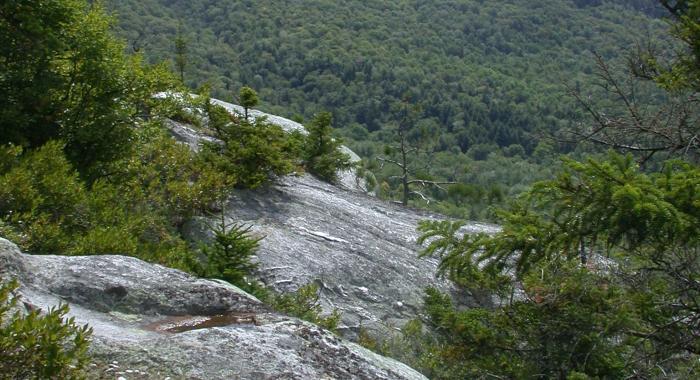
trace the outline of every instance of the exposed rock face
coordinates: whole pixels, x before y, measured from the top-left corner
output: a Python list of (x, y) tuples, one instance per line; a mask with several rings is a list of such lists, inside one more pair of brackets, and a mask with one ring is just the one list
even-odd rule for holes
[[(287, 132), (298, 131), (305, 134), (307, 133), (303, 125), (297, 122), (278, 116), (266, 113), (253, 109), (249, 109), (248, 116), (255, 120), (262, 117), (266, 118), (268, 122), (279, 126)], [(211, 99), (211, 103), (222, 106), (231, 113), (234, 113), (239, 115), (243, 115), (245, 110), (242, 106), (229, 103), (216, 99)]]
[(119, 256), (68, 257), (64, 256), (33, 256), (21, 254), (15, 245), (0, 237), (0, 278), (19, 278), (21, 284), (20, 293), (25, 305), (46, 309), (61, 302), (69, 302), (71, 315), (79, 323), (87, 323), (95, 329), (90, 351), (99, 362), (115, 364), (99, 368), (100, 376), (148, 379), (169, 377), (193, 379), (425, 379), (422, 375), (402, 364), (375, 354), (306, 322), (272, 313), (255, 298), (228, 284), (194, 278), (179, 271), (145, 263), (137, 259)]
[[(260, 275), (265, 282), (278, 290), (289, 291), (314, 280), (321, 286), (321, 297), (325, 310), (339, 309), (342, 313), (342, 328), (346, 336), (353, 337), (360, 325), (381, 334), (400, 326), (420, 313), (425, 287), (432, 286), (447, 291), (455, 290), (447, 280), (436, 279), (437, 260), (419, 259), (416, 228), (419, 221), (436, 216), (382, 201), (357, 192), (348, 191), (320, 181), (309, 175), (298, 177), (290, 176), (281, 178), (267, 189), (251, 191), (238, 191), (233, 193), (226, 211), (230, 219), (252, 225), (255, 232), (264, 236), (258, 256), (260, 264)], [(467, 227), (472, 230), (493, 230), (492, 226), (474, 224)]]
[[(292, 291), (309, 282), (317, 282), (321, 288), (321, 298), (325, 312), (338, 308), (342, 313), (341, 330), (346, 337), (354, 338), (360, 326), (381, 335), (402, 326), (420, 312), (425, 288), (431, 286), (447, 291), (456, 291), (449, 281), (436, 279), (437, 260), (418, 259), (417, 225), (420, 220), (442, 217), (392, 204), (366, 195), (353, 173), (340, 173), (343, 180), (340, 186), (330, 185), (309, 175), (280, 177), (265, 189), (234, 192), (226, 209), (228, 220), (251, 224), (255, 233), (265, 236), (259, 249), (260, 276), (265, 283), (280, 291)], [(287, 131), (304, 129), (300, 123), (253, 110), (248, 113), (254, 117), (264, 116)], [(203, 240), (209, 237), (203, 220), (191, 222), (186, 232), (192, 240)], [(192, 128), (183, 133), (179, 132), (185, 125), (171, 130), (177, 138), (191, 146), (196, 146), (197, 134)], [(470, 231), (496, 231), (496, 226), (474, 223), (465, 227)], [(212, 102), (223, 106), (231, 112), (243, 113), (242, 107), (212, 99)], [(346, 148), (348, 153), (359, 159), (353, 152)]]

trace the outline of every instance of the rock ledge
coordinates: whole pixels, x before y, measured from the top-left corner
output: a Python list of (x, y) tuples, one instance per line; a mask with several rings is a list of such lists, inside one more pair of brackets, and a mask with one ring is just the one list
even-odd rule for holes
[(90, 350), (94, 358), (104, 365), (93, 368), (93, 375), (103, 378), (146, 379), (167, 378), (210, 379), (426, 379), (422, 375), (401, 363), (378, 355), (307, 322), (273, 313), (255, 298), (228, 284), (195, 278), (182, 272), (123, 256), (95, 256), (81, 257), (24, 255), (10, 242), (0, 237), (0, 275), (2, 279), (16, 278), (21, 282), (19, 292), (26, 307), (45, 309), (66, 301), (71, 308), (69, 314), (80, 324), (88, 323), (95, 330)]

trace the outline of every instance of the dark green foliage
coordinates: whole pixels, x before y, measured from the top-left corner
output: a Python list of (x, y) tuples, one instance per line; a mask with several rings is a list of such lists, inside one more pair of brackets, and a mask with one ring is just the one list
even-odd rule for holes
[(86, 353), (92, 331), (88, 326), (78, 326), (72, 318), (65, 318), (69, 308), (65, 304), (51, 309), (42, 315), (37, 309), (24, 314), (20, 311), (19, 298), (13, 294), (19, 285), (15, 281), (7, 283), (0, 281), (0, 354), (0, 377), (8, 379), (81, 379), (85, 377), (83, 370), (89, 358)]
[(214, 134), (216, 136), (222, 139), (224, 138), (227, 131), (231, 126), (239, 120), (229, 113), (224, 107), (211, 103), (210, 99), (207, 99), (205, 103), (205, 110), (208, 120), (207, 126)]
[(174, 41), (175, 55), (174, 60), (176, 69), (179, 74), (180, 81), (184, 83), (184, 73), (186, 68), (188, 64), (188, 58), (187, 54), (188, 46), (188, 42), (184, 34), (182, 23), (181, 21), (178, 25), (177, 34)]
[(258, 105), (259, 99), (257, 93), (250, 87), (245, 86), (240, 89), (239, 95), (240, 105), (244, 107), (244, 117), (247, 122), (249, 119), (248, 110)]
[[(121, 34), (129, 40), (148, 40), (146, 54), (153, 62), (171, 57), (168, 43), (176, 33), (177, 20), (185, 18), (192, 33), (190, 84), (195, 87), (204, 82), (212, 83), (212, 95), (223, 99), (246, 84), (257, 89), (261, 99), (260, 109), (284, 116), (298, 115), (309, 121), (319, 110), (332, 110), (335, 128), (348, 147), (370, 161), (364, 165), (377, 177), (375, 192), (384, 199), (400, 199), (403, 195), (397, 169), (374, 161), (385, 145), (395, 141), (387, 129), (402, 119), (390, 106), (407, 98), (425, 107), (417, 125), (431, 125), (441, 159), (416, 160), (431, 167), (431, 179), (463, 183), (480, 187), (486, 193), (495, 184), (505, 190), (504, 198), (518, 194), (534, 181), (550, 177), (557, 167), (548, 165), (551, 155), (574, 150), (571, 144), (552, 144), (549, 150), (541, 149), (551, 140), (541, 137), (586, 120), (574, 100), (566, 96), (566, 84), (584, 89), (584, 95), (598, 101), (597, 90), (588, 85), (598, 77), (591, 52), (597, 52), (614, 64), (624, 64), (630, 48), (644, 35), (659, 36), (668, 26), (664, 21), (647, 16), (662, 8), (653, 0), (604, 0), (592, 7), (593, 1), (545, 0), (495, 2), (467, 0), (440, 2), (295, 1), (237, 2), (138, 0), (107, 1), (107, 5), (121, 16)], [(493, 218), (488, 207), (502, 203), (482, 197), (469, 199), (469, 211), (455, 205), (441, 189), (425, 189), (421, 192), (432, 200), (428, 204), (416, 195), (410, 205), (426, 207), (455, 216), (482, 219)], [(509, 150), (500, 157), (500, 150), (515, 144), (522, 146), (528, 161), (520, 159)], [(664, 39), (653, 46), (674, 46)], [(463, 156), (470, 151), (479, 161)]]
[(347, 170), (353, 167), (349, 155), (340, 151), (342, 141), (332, 137), (331, 114), (327, 112), (323, 112), (316, 115), (311, 123), (305, 127), (309, 132), (305, 139), (304, 154), (305, 166), (311, 173), (328, 182), (336, 182), (338, 171)]
[(67, 156), (86, 178), (93, 180), (110, 172), (109, 163), (129, 150), (133, 121), (146, 113), (150, 95), (164, 87), (169, 80), (160, 68), (143, 68), (139, 57), (125, 57), (123, 44), (109, 33), (111, 21), (99, 6), (76, 0), (46, 1), (5, 1), (0, 7), (0, 60), (3, 74), (0, 78), (0, 144), (14, 143), (26, 147), (37, 147), (52, 139), (63, 139)]
[[(689, 190), (700, 186), (700, 168), (689, 164), (670, 161), (661, 173), (649, 174), (641, 173), (630, 157), (611, 154), (607, 161), (565, 161), (565, 171), (555, 180), (540, 182), (510, 209), (499, 212), (502, 228), (497, 234), (458, 234), (460, 222), (426, 222), (421, 225), (422, 241), (428, 244), (423, 254), (441, 257), (440, 271), (461, 285), (476, 289), (495, 289), (507, 303), (503, 306), (458, 312), (448, 303), (449, 299), (430, 293), (426, 303), (432, 326), (444, 330), (443, 342), (449, 350), (442, 353), (443, 366), (468, 371), (490, 368), (489, 372), (514, 377), (536, 374), (563, 379), (574, 371), (593, 377), (615, 378), (633, 373), (653, 374), (660, 371), (682, 377), (696, 375), (700, 343), (695, 332), (698, 310), (693, 306), (700, 302), (700, 288), (696, 287), (700, 264), (697, 249), (700, 221), (697, 192)], [(489, 367), (501, 357), (515, 354), (519, 361), (508, 360), (517, 367)], [(521, 288), (525, 297), (511, 298)], [(483, 316), (478, 320), (473, 319), (474, 312)]]
[(219, 98), (230, 96), (230, 91), (248, 85), (256, 89), (270, 112), (285, 115), (301, 114), (306, 120), (322, 109), (333, 110), (335, 123), (344, 128), (356, 124), (370, 133), (399, 120), (390, 111), (390, 106), (408, 96), (426, 105), (426, 118), (436, 119), (441, 133), (455, 140), (462, 152), (477, 143), (496, 143), (502, 147), (517, 143), (530, 152), (539, 138), (533, 131), (558, 128), (577, 113), (573, 103), (564, 99), (563, 81), (588, 82), (594, 76), (593, 64), (583, 57), (596, 50), (609, 58), (625, 58), (623, 48), (631, 45), (639, 35), (648, 30), (653, 34), (666, 26), (641, 12), (651, 7), (620, 5), (621, 1), (606, 0), (598, 7), (578, 7), (571, 1), (534, 0), (527, 3), (510, 0), (503, 3), (462, 0), (437, 3), (343, 1), (308, 1), (290, 2), (275, 0), (264, 3), (145, 0), (122, 0), (106, 2), (120, 14), (122, 35), (129, 40), (146, 39), (148, 46), (147, 55), (156, 61), (170, 57), (169, 45), (160, 42), (173, 40), (178, 19), (187, 19), (188, 27), (194, 31), (192, 55), (198, 57), (192, 64), (193, 83), (212, 82), (212, 95)]
[(242, 120), (228, 113), (221, 106), (209, 105), (208, 112), (212, 127), (217, 133), (217, 137), (224, 143), (207, 143), (204, 152), (206, 159), (217, 168), (233, 178), (238, 187), (255, 188), (265, 183), (273, 175), (282, 175), (291, 172), (300, 156), (298, 143), (278, 126), (269, 123), (263, 118), (257, 118), (253, 121)]
[(437, 331), (444, 348), (435, 347), (445, 361), (445, 365), (433, 369), (435, 378), (485, 377), (489, 373), (510, 378), (552, 378), (565, 379), (573, 370), (601, 378), (620, 378), (625, 372), (626, 358), (634, 351), (632, 341), (615, 339), (622, 330), (634, 326), (629, 310), (630, 306), (620, 291), (605, 278), (597, 276), (584, 269), (566, 265), (558, 268), (544, 267), (546, 278), (537, 278), (536, 273), (525, 281), (525, 298), (493, 310), (482, 308), (458, 311), (451, 305), (449, 296), (443, 295), (432, 289), (427, 290), (425, 302), (430, 326)]
[(249, 277), (258, 265), (252, 261), (252, 257), (255, 255), (262, 237), (253, 237), (250, 232), (251, 227), (225, 221), (224, 213), (222, 211), (221, 218), (216, 225), (211, 228), (214, 235), (212, 242), (201, 249), (206, 258), (206, 264), (204, 273), (207, 277), (222, 279), (245, 290), (251, 279)]

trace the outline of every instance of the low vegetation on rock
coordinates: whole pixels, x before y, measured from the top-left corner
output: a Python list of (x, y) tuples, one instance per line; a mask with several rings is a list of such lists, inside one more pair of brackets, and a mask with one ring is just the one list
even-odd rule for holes
[[(500, 14), (519, 15), (520, 6), (459, 2), (371, 3), (321, 1), (308, 14), (332, 25), (347, 22), (341, 17), (325, 19), (319, 9), (379, 8), (392, 24), (380, 33), (354, 19), (351, 28), (366, 33), (358, 52), (371, 51), (378, 36), (390, 42), (387, 55), (373, 60), (345, 54), (343, 28), (310, 28), (267, 33), (286, 22), (284, 17), (260, 21), (244, 12), (235, 26), (287, 38), (292, 34), (333, 36), (332, 56), (307, 47), (297, 40), (280, 46), (266, 39), (244, 42), (267, 60), (262, 73), (290, 89), (273, 93), (247, 63), (240, 72), (276, 104), (314, 100), (305, 114), (315, 115), (305, 132), (287, 132), (251, 110), (261, 102), (255, 90), (232, 77), (215, 84), (213, 92), (238, 86), (242, 116), (212, 103), (208, 90), (193, 98), (183, 83), (190, 65), (187, 55), (203, 48), (190, 45), (181, 23), (175, 39), (177, 76), (164, 64), (148, 64), (133, 40), (130, 49), (111, 32), (114, 21), (98, 3), (81, 0), (11, 1), (0, 3), (0, 233), (31, 254), (131, 256), (200, 276), (224, 280), (258, 297), (269, 306), (231, 287), (208, 281), (210, 289), (336, 330), (341, 319), (337, 310), (324, 316), (319, 299), (327, 284), (312, 282), (291, 293), (277, 293), (254, 279), (260, 239), (250, 228), (221, 219), (209, 242), (187, 242), (182, 231), (189, 220), (221, 211), (233, 189), (262, 190), (278, 177), (305, 170), (328, 183), (353, 166), (332, 126), (332, 119), (347, 125), (342, 134), (369, 159), (362, 164), (376, 195), (410, 206), (423, 205), (450, 215), (498, 219), (501, 229), (492, 234), (464, 232), (462, 222), (430, 220), (420, 225), (422, 256), (439, 260), (439, 273), (479, 304), (465, 310), (454, 297), (432, 287), (425, 290), (423, 317), (403, 325), (403, 335), (377, 339), (360, 328), (359, 343), (399, 358), (435, 379), (492, 378), (695, 378), (700, 372), (700, 254), (699, 88), (700, 84), (700, 2), (659, 0), (655, 11), (637, 12), (645, 1), (576, 1), (540, 9), (551, 23), (538, 16), (512, 17), (515, 44), (492, 28)], [(3, 282), (0, 289), (0, 378), (81, 378), (92, 330), (67, 317), (67, 305), (41, 312), (19, 302), (16, 282)], [(638, 47), (629, 57), (630, 80), (620, 80), (607, 61), (621, 58), (609, 45), (588, 64), (575, 63), (570, 100), (560, 101), (563, 90), (542, 79), (575, 60), (595, 33), (577, 19), (580, 35), (564, 27), (565, 9), (579, 15), (580, 9), (598, 9), (586, 18), (623, 33), (634, 22), (668, 14), (673, 54), (659, 54), (652, 44)], [(273, 328), (288, 329), (289, 336), (328, 345), (357, 365), (350, 348), (327, 332), (295, 320)], [(173, 120), (187, 123), (209, 137), (198, 150), (177, 142), (165, 127)], [(522, 38), (528, 31), (561, 48), (564, 59), (552, 60), (550, 50)], [(472, 71), (460, 62), (485, 56), (494, 53), (500, 71), (484, 66)], [(429, 25), (428, 37), (403, 38), (407, 31), (398, 20), (417, 29)], [(601, 91), (583, 91), (580, 80), (592, 78), (597, 67)], [(232, 24), (212, 7), (203, 20), (216, 26)], [(358, 245), (317, 231), (303, 230), (306, 234), (335, 244)], [(479, 36), (480, 47), (473, 52), (463, 49), (464, 36)], [(172, 278), (187, 278), (193, 290), (201, 280), (170, 270)], [(379, 300), (363, 285), (353, 289), (371, 302)], [(547, 94), (521, 88), (528, 77)], [(559, 165), (551, 158), (554, 153), (570, 154)], [(234, 40), (228, 29), (215, 39)], [(412, 97), (424, 107), (404, 107)], [(532, 57), (536, 65), (522, 65), (523, 57)], [(471, 14), (483, 15), (472, 21), (459, 18)], [(298, 4), (287, 4), (290, 12), (299, 12)], [(320, 112), (321, 105), (333, 108), (333, 113)], [(653, 18), (652, 33), (662, 29)], [(346, 297), (343, 287), (331, 290)], [(117, 287), (115, 298), (128, 291)], [(380, 22), (374, 14), (365, 21)]]
[(0, 278), (0, 354), (0, 377), (7, 379), (84, 379), (84, 370), (88, 360), (87, 351), (92, 330), (86, 326), (78, 326), (72, 318), (66, 318), (68, 308), (65, 304), (44, 313), (39, 310), (33, 310), (26, 312), (20, 308), (21, 299), (12, 293), (19, 287), (17, 282)]

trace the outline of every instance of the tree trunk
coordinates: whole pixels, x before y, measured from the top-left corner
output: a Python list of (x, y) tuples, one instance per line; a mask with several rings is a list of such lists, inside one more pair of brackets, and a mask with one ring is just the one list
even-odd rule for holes
[(400, 132), (401, 141), (401, 145), (402, 169), (403, 196), (402, 201), (403, 206), (407, 206), (408, 202), (409, 192), (408, 173), (406, 151), (405, 140), (404, 136), (402, 132)]

